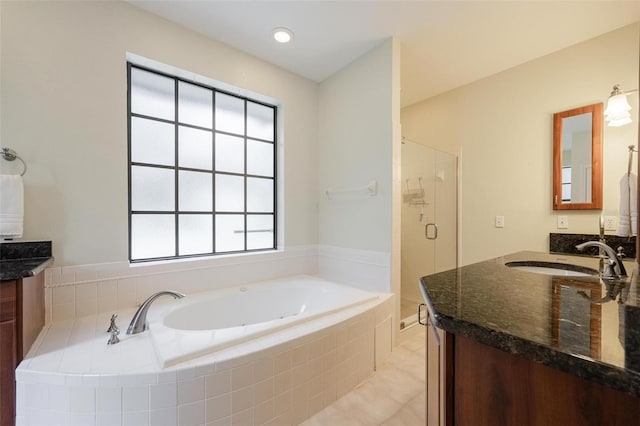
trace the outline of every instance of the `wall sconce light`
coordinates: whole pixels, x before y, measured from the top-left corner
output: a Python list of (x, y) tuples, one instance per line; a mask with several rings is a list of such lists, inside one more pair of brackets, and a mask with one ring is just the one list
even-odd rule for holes
[(614, 85), (608, 101), (606, 110), (604, 111), (605, 119), (608, 123), (608, 126), (617, 127), (632, 123), (630, 112), (631, 108), (626, 98), (627, 94), (638, 91), (638, 89), (630, 90), (632, 91), (623, 92), (619, 84)]

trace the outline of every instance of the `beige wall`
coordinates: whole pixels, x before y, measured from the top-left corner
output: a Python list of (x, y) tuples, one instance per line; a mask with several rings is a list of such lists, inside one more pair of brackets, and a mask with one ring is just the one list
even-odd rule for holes
[[(403, 136), (438, 149), (460, 155), (460, 207), (461, 211), (460, 246), (462, 265), (525, 249), (547, 251), (549, 232), (597, 233), (600, 211), (552, 211), (552, 113), (606, 100), (613, 84), (620, 83), (625, 90), (638, 89), (638, 60), (640, 24), (635, 24), (579, 44), (403, 109), (402, 114)], [(637, 119), (631, 126), (604, 129), (604, 214), (617, 215), (619, 203), (619, 180), (627, 170), (628, 144), (637, 144)], [(569, 229), (557, 230), (558, 214), (569, 216)], [(628, 96), (636, 119), (638, 115), (638, 93)], [(505, 228), (494, 228), (495, 215), (505, 215)]]
[(285, 203), (280, 210), (285, 245), (317, 244), (317, 162), (316, 151), (318, 84), (307, 80), (122, 2), (0, 2), (1, 28), (1, 145), (13, 148), (27, 161), (29, 170), (25, 177), (25, 239), (52, 239), (57, 266), (120, 261), (127, 260), (127, 163), (126, 56), (129, 52), (277, 99), (282, 104), (283, 126)]

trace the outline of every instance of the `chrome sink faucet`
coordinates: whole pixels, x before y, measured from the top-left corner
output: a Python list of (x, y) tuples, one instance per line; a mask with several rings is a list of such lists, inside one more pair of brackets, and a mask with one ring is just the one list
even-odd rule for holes
[(159, 297), (165, 295), (169, 295), (177, 299), (185, 297), (185, 294), (175, 291), (168, 290), (166, 291), (161, 291), (154, 294), (145, 300), (140, 306), (134, 315), (125, 334), (129, 335), (141, 333), (147, 329), (146, 319), (148, 310), (153, 301), (154, 301)]
[(588, 247), (592, 246), (596, 246), (603, 250), (608, 255), (609, 264), (603, 274), (603, 278), (608, 278), (615, 279), (628, 276), (622, 261), (611, 247), (604, 243), (597, 241), (589, 241), (575, 246), (579, 250), (583, 250)]

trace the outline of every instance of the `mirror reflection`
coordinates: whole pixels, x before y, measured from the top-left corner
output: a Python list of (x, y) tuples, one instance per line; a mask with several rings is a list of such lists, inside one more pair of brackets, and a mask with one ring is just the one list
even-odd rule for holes
[(592, 184), (591, 179), (592, 163), (591, 140), (592, 118), (592, 113), (588, 112), (574, 116), (562, 118), (562, 203), (578, 202), (582, 203), (591, 201)]
[(602, 114), (602, 103), (569, 110), (554, 114), (554, 209), (600, 209), (602, 205), (602, 173), (601, 150)]

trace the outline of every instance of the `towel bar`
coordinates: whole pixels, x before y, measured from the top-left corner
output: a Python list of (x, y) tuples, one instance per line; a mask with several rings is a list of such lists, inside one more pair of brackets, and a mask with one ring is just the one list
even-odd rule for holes
[(3, 158), (7, 161), (15, 161), (17, 158), (23, 165), (23, 170), (21, 174), (20, 172), (20, 176), (24, 176), (27, 170), (27, 166), (24, 160), (19, 156), (17, 154), (15, 151), (9, 148), (5, 147), (1, 148), (1, 154)]

